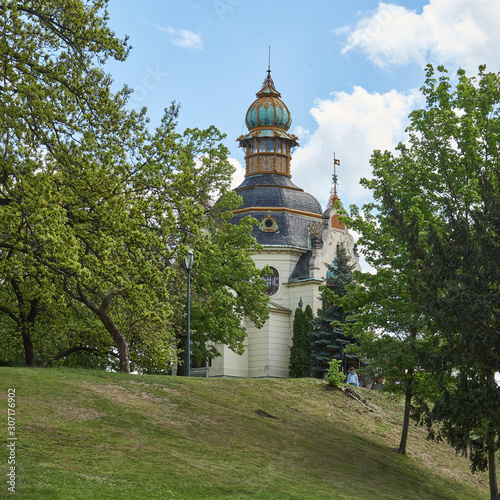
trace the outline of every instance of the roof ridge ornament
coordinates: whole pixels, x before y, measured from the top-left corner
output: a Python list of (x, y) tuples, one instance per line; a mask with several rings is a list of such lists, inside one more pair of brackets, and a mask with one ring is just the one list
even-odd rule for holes
[(268, 95), (277, 97), (281, 97), (281, 94), (277, 90), (274, 83), (273, 79), (271, 78), (270, 55), (271, 48), (269, 45), (269, 59), (268, 66), (267, 75), (264, 81), (260, 90), (256, 95), (260, 97), (264, 95)]
[(269, 67), (267, 71), (267, 76), (262, 85), (261, 90), (263, 90), (267, 87), (270, 87), (276, 91), (276, 89), (273, 81), (271, 77), (271, 70)]

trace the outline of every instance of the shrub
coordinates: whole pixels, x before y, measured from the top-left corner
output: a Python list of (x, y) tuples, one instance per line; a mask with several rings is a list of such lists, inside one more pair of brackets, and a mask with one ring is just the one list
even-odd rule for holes
[(338, 387), (340, 384), (345, 382), (346, 378), (345, 374), (341, 370), (340, 372), (341, 361), (336, 359), (332, 359), (329, 363), (329, 368), (325, 375), (325, 379), (330, 387)]

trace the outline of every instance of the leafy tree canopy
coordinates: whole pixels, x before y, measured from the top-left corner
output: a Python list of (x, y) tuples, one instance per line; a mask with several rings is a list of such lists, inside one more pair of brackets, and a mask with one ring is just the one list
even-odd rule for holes
[(182, 281), (185, 275), (179, 264), (188, 248), (193, 248), (200, 267), (196, 275), (200, 316), (198, 343), (205, 347), (207, 340), (223, 342), (239, 350), (244, 334), (239, 322), (245, 313), (259, 326), (267, 316), (262, 281), (249, 255), (253, 244), (248, 221), (235, 229), (210, 199), (221, 196), (230, 208), (238, 204), (228, 192), (232, 168), (227, 160), (227, 150), (221, 143), (223, 136), (216, 129), (176, 131), (178, 105), (170, 105), (158, 127), (150, 133), (144, 109), (138, 113), (125, 108), (130, 90), (111, 91), (111, 79), (102, 68), (108, 57), (124, 61), (129, 51), (127, 40), (119, 40), (107, 25), (106, 0), (89, 2), (57, 0), (51, 2), (0, 0), (3, 30), (0, 36), (0, 216), (0, 311), (10, 336), (9, 349), (1, 352), (1, 360), (18, 359), (21, 338), (26, 364), (51, 363), (73, 353), (95, 353), (110, 364), (117, 355), (117, 368), (126, 372), (132, 369), (167, 371), (177, 354)]
[[(491, 498), (497, 498), (498, 492), (495, 473), (495, 452), (499, 447), (500, 419), (500, 391), (493, 377), (500, 369), (500, 262), (498, 256), (500, 241), (500, 170), (499, 166), (500, 122), (500, 77), (480, 67), (478, 77), (468, 77), (462, 69), (457, 73), (458, 83), (454, 88), (444, 68), (438, 67), (438, 77), (432, 67), (428, 65), (426, 82), (422, 90), (427, 102), (425, 108), (410, 113), (409, 144), (399, 144), (396, 154), (377, 151), (372, 155), (373, 179), (362, 181), (372, 191), (379, 220), (383, 220), (396, 252), (391, 263), (401, 255), (403, 266), (394, 266), (401, 274), (411, 309), (402, 308), (424, 321), (431, 348), (423, 351), (420, 361), (433, 376), (439, 385), (438, 399), (427, 413), (427, 423), (440, 422), (440, 432), (457, 450), (470, 453), (473, 470), (489, 467), (490, 475)], [(454, 384), (449, 384), (450, 376), (454, 377)]]

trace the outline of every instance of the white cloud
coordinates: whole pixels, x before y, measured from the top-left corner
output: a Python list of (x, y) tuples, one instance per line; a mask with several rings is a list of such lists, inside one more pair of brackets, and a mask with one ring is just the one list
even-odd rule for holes
[(500, 67), (500, 53), (497, 48), (500, 44), (500, 2), (496, 0), (430, 0), (420, 13), (401, 6), (380, 2), (376, 10), (360, 18), (354, 26), (345, 26), (335, 31), (338, 34), (347, 35), (347, 41), (341, 53), (347, 54), (357, 49), (366, 54), (369, 60), (378, 66), (383, 67), (394, 64), (416, 63), (422, 65), (429, 63), (459, 66), (474, 72), (479, 64), (485, 64), (496, 72)]
[(306, 129), (299, 125), (300, 126), (295, 127), (295, 128), (292, 133), (298, 137), (300, 142), (307, 140), (310, 138), (310, 131)]
[(236, 169), (232, 176), (231, 189), (234, 189), (240, 185), (244, 181), (245, 175), (245, 168), (237, 159), (229, 157), (228, 160), (231, 165)]
[(317, 123), (317, 128), (311, 135), (310, 140), (294, 153), (292, 161), (293, 182), (306, 191), (316, 196), (324, 208), (328, 199), (332, 185), (333, 163), (333, 152), (342, 164), (337, 168), (339, 196), (346, 206), (352, 203), (360, 205), (369, 200), (369, 193), (358, 184), (361, 177), (371, 178), (370, 156), (375, 149), (391, 150), (401, 141), (406, 141), (405, 129), (409, 112), (419, 105), (420, 93), (416, 91), (403, 94), (393, 90), (384, 94), (370, 93), (358, 85), (350, 94), (343, 92), (334, 93), (334, 98), (330, 100), (319, 100), (310, 111)]
[(182, 29), (175, 29), (171, 27), (166, 27), (155, 24), (145, 23), (154, 26), (158, 30), (162, 32), (167, 33), (170, 37), (169, 41), (174, 45), (183, 48), (191, 49), (196, 50), (203, 50), (203, 43), (200, 33), (197, 34), (191, 31)]

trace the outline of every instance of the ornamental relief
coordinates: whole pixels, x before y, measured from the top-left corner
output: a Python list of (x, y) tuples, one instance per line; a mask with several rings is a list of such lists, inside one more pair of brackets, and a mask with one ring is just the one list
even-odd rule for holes
[(273, 171), (274, 169), (274, 165), (273, 156), (268, 156), (264, 157), (261, 157), (261, 170), (266, 171)]
[(279, 172), (284, 172), (286, 169), (286, 165), (285, 158), (281, 157), (277, 157), (276, 160), (276, 171)]
[(247, 159), (247, 168), (249, 172), (256, 172), (258, 169), (258, 158), (256, 157), (252, 157)]

